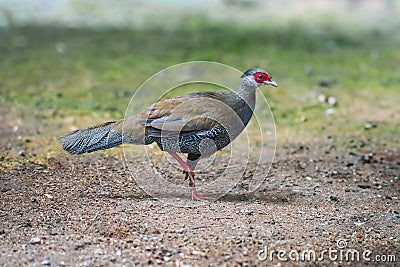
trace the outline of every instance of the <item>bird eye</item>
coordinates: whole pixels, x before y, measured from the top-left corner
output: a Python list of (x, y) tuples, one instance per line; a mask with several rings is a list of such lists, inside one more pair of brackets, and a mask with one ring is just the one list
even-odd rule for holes
[(264, 83), (264, 81), (269, 80), (269, 76), (266, 73), (258, 72), (254, 74), (253, 77), (256, 82), (260, 84)]

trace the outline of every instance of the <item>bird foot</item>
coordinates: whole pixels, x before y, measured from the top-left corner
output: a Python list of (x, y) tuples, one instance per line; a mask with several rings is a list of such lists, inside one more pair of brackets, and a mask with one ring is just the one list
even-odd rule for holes
[(209, 200), (213, 199), (210, 197), (198, 195), (196, 189), (194, 188), (192, 188), (192, 199), (200, 201)]
[(193, 171), (189, 172), (185, 170), (183, 170), (183, 172), (185, 175), (185, 179), (183, 180), (187, 180), (189, 177), (190, 179), (194, 178), (195, 174)]

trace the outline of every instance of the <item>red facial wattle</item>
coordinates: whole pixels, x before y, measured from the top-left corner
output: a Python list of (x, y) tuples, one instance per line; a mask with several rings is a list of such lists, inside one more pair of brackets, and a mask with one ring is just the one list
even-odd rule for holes
[(266, 73), (258, 72), (256, 73), (255, 73), (253, 77), (256, 82), (261, 84), (265, 82), (265, 81), (269, 81), (270, 79), (270, 78)]

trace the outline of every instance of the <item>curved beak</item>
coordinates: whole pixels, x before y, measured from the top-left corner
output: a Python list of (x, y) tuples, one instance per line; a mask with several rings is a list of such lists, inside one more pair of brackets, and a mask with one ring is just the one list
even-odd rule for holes
[(278, 85), (274, 80), (273, 82), (272, 78), (268, 81), (264, 81), (264, 84), (269, 85), (271, 85), (275, 87), (278, 87)]

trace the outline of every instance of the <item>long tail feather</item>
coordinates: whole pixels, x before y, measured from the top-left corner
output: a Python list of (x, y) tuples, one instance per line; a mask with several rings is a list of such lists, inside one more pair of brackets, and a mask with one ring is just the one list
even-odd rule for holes
[(99, 150), (103, 150), (120, 145), (124, 143), (128, 143), (132, 142), (132, 138), (126, 135), (121, 134), (117, 132), (112, 129), (112, 125), (116, 123), (116, 121), (112, 121), (91, 127), (77, 130), (59, 138), (62, 143), (62, 148), (66, 151), (71, 154), (78, 154), (87, 153)]

